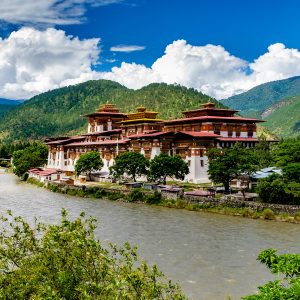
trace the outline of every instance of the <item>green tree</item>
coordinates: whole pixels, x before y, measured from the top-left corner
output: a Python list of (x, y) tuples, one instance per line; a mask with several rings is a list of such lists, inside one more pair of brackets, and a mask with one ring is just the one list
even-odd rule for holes
[(232, 179), (237, 178), (242, 175), (248, 176), (256, 170), (256, 165), (255, 157), (253, 154), (253, 150), (242, 147), (238, 142), (237, 144), (230, 148), (211, 148), (208, 152), (209, 165), (208, 172), (210, 179), (215, 183), (223, 183), (225, 190), (225, 192), (229, 192), (230, 182)]
[(22, 150), (18, 150), (13, 152), (13, 170), (16, 175), (20, 177), (24, 175), (30, 168), (41, 167), (46, 164), (47, 160), (48, 152), (48, 150), (46, 146), (42, 144), (34, 144)]
[(289, 163), (282, 168), (284, 177), (287, 181), (291, 181), (300, 182), (300, 162), (292, 162), (294, 163)]
[(289, 163), (300, 163), (300, 140), (298, 139), (289, 139), (281, 142), (273, 148), (272, 154), (277, 165), (281, 167), (281, 166), (285, 166)]
[(265, 168), (273, 165), (274, 161), (273, 160), (272, 151), (271, 147), (270, 142), (267, 141), (265, 136), (263, 135), (259, 137), (258, 138), (259, 142), (256, 144), (253, 150), (254, 150), (254, 154), (257, 164), (259, 168)]
[(186, 299), (179, 287), (166, 279), (156, 266), (149, 266), (144, 262), (139, 261), (136, 249), (125, 243), (122, 248), (111, 244), (105, 248), (94, 236), (96, 220), (92, 218), (85, 218), (83, 213), (73, 221), (67, 217), (67, 212), (63, 210), (60, 225), (48, 225), (36, 221), (35, 226), (30, 226), (22, 217), (15, 217), (9, 212), (8, 216), (2, 218), (0, 236), (0, 295), (1, 299), (13, 300), (18, 299), (60, 299), (113, 300), (117, 299), (121, 300), (158, 299), (172, 300)]
[(264, 264), (270, 269), (271, 273), (279, 275), (277, 280), (268, 282), (268, 283), (262, 286), (258, 287), (259, 291), (257, 295), (250, 295), (242, 298), (248, 300), (269, 300), (267, 299), (293, 300), (300, 299), (300, 254), (286, 254), (278, 255), (276, 254), (277, 250), (273, 249), (268, 249), (261, 252), (258, 257), (259, 261)]
[(132, 177), (135, 183), (137, 175), (138, 176), (147, 175), (148, 173), (149, 161), (141, 154), (137, 152), (129, 151), (131, 152), (126, 152), (117, 156), (115, 160), (115, 164), (111, 167), (110, 168), (111, 173), (114, 177), (118, 178), (126, 174)]
[(149, 179), (151, 180), (163, 182), (165, 185), (166, 183), (166, 178), (168, 177), (175, 178), (180, 180), (184, 180), (185, 177), (189, 172), (188, 164), (179, 156), (178, 155), (174, 156), (170, 156), (166, 154), (162, 153), (153, 158), (150, 162), (150, 166)]
[(103, 166), (103, 162), (100, 156), (99, 152), (89, 152), (81, 155), (79, 159), (77, 161), (75, 167), (75, 172), (77, 176), (81, 174), (81, 173), (85, 173), (89, 175), (88, 176), (89, 180), (91, 180), (91, 173), (94, 171), (101, 170)]

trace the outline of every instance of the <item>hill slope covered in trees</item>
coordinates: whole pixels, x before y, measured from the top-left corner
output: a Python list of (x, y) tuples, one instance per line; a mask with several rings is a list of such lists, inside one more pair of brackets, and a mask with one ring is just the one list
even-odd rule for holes
[(18, 105), (22, 103), (22, 101), (9, 100), (7, 99), (0, 98), (0, 117), (1, 119), (4, 115), (4, 114), (13, 109)]
[[(69, 134), (74, 134), (86, 131), (86, 118), (79, 117), (81, 115), (93, 112), (103, 103), (108, 101), (116, 105), (121, 111), (128, 112), (135, 111), (138, 106), (143, 105), (149, 109), (160, 112), (159, 117), (168, 119), (181, 116), (181, 111), (200, 107), (201, 104), (208, 101), (209, 97), (195, 90), (176, 85), (158, 84), (151, 84), (138, 90), (131, 90), (115, 82), (106, 80), (99, 80), (95, 81), (90, 81), (76, 85), (62, 88), (47, 92), (34, 97), (26, 101), (5, 115), (0, 121), (0, 130), (4, 139), (11, 140), (40, 139), (49, 136), (55, 136)], [(221, 103), (216, 105), (223, 106)]]
[(258, 86), (244, 93), (220, 101), (225, 105), (240, 110), (242, 115), (253, 117), (262, 118), (268, 121), (262, 125), (277, 135), (282, 137), (295, 136), (300, 135), (300, 76), (283, 80), (266, 83)]

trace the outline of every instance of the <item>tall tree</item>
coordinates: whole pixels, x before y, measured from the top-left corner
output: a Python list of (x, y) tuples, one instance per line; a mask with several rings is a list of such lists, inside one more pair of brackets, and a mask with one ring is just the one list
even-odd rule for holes
[(232, 179), (237, 178), (242, 175), (248, 176), (256, 170), (256, 164), (255, 157), (253, 154), (253, 150), (242, 147), (238, 142), (237, 144), (230, 148), (213, 148), (208, 151), (209, 166), (208, 171), (209, 176), (211, 180), (215, 183), (223, 183), (225, 190), (225, 192), (229, 192), (230, 182)]
[(126, 174), (132, 177), (135, 183), (137, 176), (147, 175), (148, 173), (149, 161), (141, 154), (137, 152), (129, 151), (131, 152), (126, 152), (117, 156), (115, 160), (115, 164), (111, 167), (110, 166), (110, 170), (113, 176), (117, 178)]
[(154, 157), (150, 162), (150, 168), (149, 179), (151, 180), (158, 181), (162, 181), (165, 185), (166, 183), (166, 178), (168, 177), (175, 178), (180, 180), (184, 180), (185, 177), (189, 172), (188, 164), (179, 156), (178, 155), (174, 156), (170, 156), (166, 154), (162, 153)]
[(89, 180), (91, 180), (91, 173), (94, 171), (101, 170), (103, 166), (103, 162), (100, 156), (99, 152), (89, 152), (81, 155), (79, 159), (77, 161), (75, 167), (75, 172), (77, 176), (82, 173), (86, 173), (88, 176)]

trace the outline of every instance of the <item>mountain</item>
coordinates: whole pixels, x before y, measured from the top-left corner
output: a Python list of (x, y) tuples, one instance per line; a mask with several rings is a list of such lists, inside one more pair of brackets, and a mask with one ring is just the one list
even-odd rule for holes
[(11, 100), (0, 98), (0, 120), (4, 115), (4, 114), (13, 109), (18, 105), (22, 103), (24, 101), (20, 100)]
[(292, 97), (290, 97), (282, 100), (273, 105), (266, 110), (262, 113), (262, 117), (267, 121), (264, 125), (271, 131), (275, 134), (282, 137), (295, 136), (300, 135), (300, 95)]
[(255, 87), (244, 93), (230, 97), (231, 98), (220, 100), (225, 105), (235, 109), (239, 109), (243, 115), (251, 116), (260, 117), (263, 112), (273, 105), (281, 101), (286, 98), (294, 96), (300, 95), (300, 76), (296, 76), (298, 77), (294, 77), (282, 80), (269, 82)]
[(240, 110), (240, 113), (245, 116), (261, 118), (265, 119), (267, 122), (262, 125), (267, 128), (280, 137), (296, 136), (300, 134), (300, 76), (297, 76), (283, 80), (275, 81), (267, 83), (257, 86), (246, 92), (220, 101), (221, 103), (232, 108)]
[[(158, 84), (157, 83), (151, 84), (138, 90), (129, 89), (115, 82), (106, 80), (99, 80), (95, 81), (90, 81), (76, 85), (58, 89), (41, 94), (30, 99), (18, 106), (12, 111), (8, 112), (0, 122), (0, 130), (2, 138), (4, 137), (8, 140), (15, 140), (38, 139), (50, 136), (55, 136), (85, 132), (87, 124), (86, 119), (79, 116), (88, 113), (93, 112), (103, 103), (108, 101), (116, 105), (121, 111), (128, 112), (136, 111), (137, 106), (143, 105), (152, 110), (160, 112), (159, 117), (168, 119), (180, 116), (182, 111), (198, 107), (209, 100), (209, 97), (195, 90), (177, 85), (170, 85), (162, 83)], [(224, 107), (216, 101), (218, 107)]]

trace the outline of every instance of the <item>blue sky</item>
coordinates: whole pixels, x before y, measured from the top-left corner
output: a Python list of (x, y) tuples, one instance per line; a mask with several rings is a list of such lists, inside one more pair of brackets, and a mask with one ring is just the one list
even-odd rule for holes
[(291, 0), (283, 1), (260, 0), (245, 1), (231, 0), (224, 1), (183, 0), (63, 0), (2, 0), (0, 11), (0, 20), (2, 41), (0, 41), (0, 97), (13, 98), (26, 98), (47, 90), (92, 79), (108, 79), (115, 80), (131, 88), (139, 88), (152, 82), (178, 83), (198, 89), (217, 98), (222, 98), (245, 91), (254, 86), (269, 81), (300, 75), (300, 59), (299, 20), (300, 2)]

